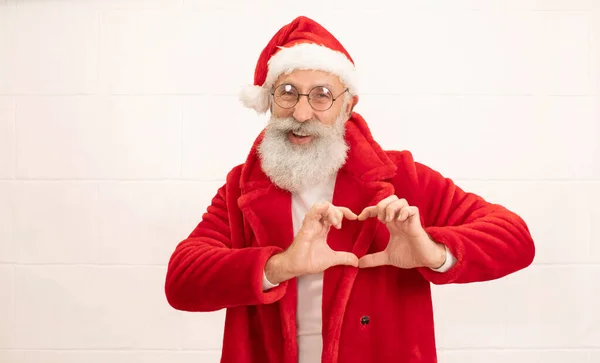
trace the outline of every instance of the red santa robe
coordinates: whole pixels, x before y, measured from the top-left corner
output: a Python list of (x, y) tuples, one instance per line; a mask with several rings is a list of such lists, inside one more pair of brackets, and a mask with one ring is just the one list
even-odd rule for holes
[[(347, 207), (357, 213), (393, 194), (419, 208), (422, 225), (432, 239), (447, 246), (457, 261), (448, 272), (440, 273), (427, 268), (404, 269), (388, 266), (360, 269), (348, 266), (331, 267), (323, 273), (322, 314), (323, 363), (437, 362), (430, 284), (467, 283), (497, 279), (526, 267), (534, 260), (535, 248), (527, 225), (519, 216), (500, 205), (488, 202), (479, 196), (463, 191), (448, 178), (426, 166), (414, 161), (409, 151), (384, 151), (374, 140), (363, 118), (355, 112), (346, 124), (346, 139), (350, 147), (347, 161), (338, 172), (332, 201), (334, 205)], [(183, 311), (206, 312), (227, 309), (221, 363), (297, 363), (296, 326), (297, 280), (293, 279), (281, 283), (276, 287), (263, 292), (262, 280), (266, 261), (289, 246), (293, 239), (290, 193), (276, 187), (262, 171), (256, 150), (262, 138), (263, 133), (257, 138), (245, 163), (232, 169), (197, 226), (187, 238), (177, 245), (168, 265), (165, 288), (167, 298), (172, 307)], [(342, 230), (331, 229), (327, 240), (333, 250), (350, 251), (359, 256), (384, 250), (389, 240), (388, 229), (374, 217), (366, 221), (344, 221)]]

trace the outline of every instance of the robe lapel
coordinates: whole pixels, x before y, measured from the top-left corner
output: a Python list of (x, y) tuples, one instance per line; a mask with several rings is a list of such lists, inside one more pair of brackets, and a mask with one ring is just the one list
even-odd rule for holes
[[(239, 201), (239, 205), (248, 224), (245, 228), (247, 237), (252, 238), (257, 247), (277, 246), (285, 250), (293, 240), (293, 227), (291, 211), (291, 194), (271, 185), (262, 185), (242, 196)], [(297, 287), (296, 280), (292, 279), (288, 282), (286, 294), (277, 302), (279, 306), (279, 314), (281, 321), (282, 341), (284, 345), (284, 362), (295, 362), (297, 358), (296, 329)]]
[[(238, 205), (243, 214), (245, 239), (249, 247), (256, 247), (277, 246), (283, 249), (287, 248), (293, 240), (293, 227), (291, 207), (291, 193), (278, 188), (268, 180), (256, 158), (249, 158), (242, 174), (242, 194), (238, 200)], [(273, 306), (264, 307), (265, 311), (258, 309), (258, 314), (269, 314), (268, 309), (279, 309), (279, 315), (281, 322), (284, 362), (297, 362), (296, 322), (297, 288), (296, 280), (292, 279), (288, 282), (286, 294)], [(279, 337), (273, 337), (271, 343), (276, 345)], [(273, 357), (272, 361), (277, 361), (279, 357)]]
[(242, 193), (238, 200), (238, 205), (244, 217), (245, 236), (247, 245), (257, 247), (276, 246), (286, 249), (293, 240), (293, 229), (291, 209), (291, 196), (289, 192), (276, 187), (269, 179), (263, 171), (260, 165), (260, 161), (257, 155), (257, 148), (265, 134), (261, 133), (255, 142), (251, 152), (247, 159), (243, 169), (240, 184)]

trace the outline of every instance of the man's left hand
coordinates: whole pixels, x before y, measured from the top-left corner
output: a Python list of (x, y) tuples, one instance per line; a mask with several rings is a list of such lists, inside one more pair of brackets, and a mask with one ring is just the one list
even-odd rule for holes
[(386, 265), (390, 265), (405, 269), (420, 267), (438, 268), (445, 263), (446, 253), (444, 245), (433, 241), (425, 231), (421, 225), (418, 207), (410, 206), (405, 199), (400, 199), (394, 195), (384, 199), (376, 205), (365, 208), (357, 218), (361, 221), (374, 217), (385, 224), (390, 233), (390, 240), (385, 250), (377, 253), (365, 255), (359, 259), (359, 268), (365, 268)]

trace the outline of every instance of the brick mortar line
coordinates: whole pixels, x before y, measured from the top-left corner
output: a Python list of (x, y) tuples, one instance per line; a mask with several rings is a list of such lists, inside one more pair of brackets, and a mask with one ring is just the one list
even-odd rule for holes
[[(179, 349), (175, 348), (169, 349), (140, 349), (118, 348), (89, 348), (91, 349), (83, 348), (58, 348), (54, 349), (50, 348), (41, 349), (29, 348), (0, 348), (0, 351), (27, 352), (179, 352), (177, 353), (188, 352), (206, 353), (221, 352), (221, 349), (209, 349), (205, 350), (197, 349)], [(474, 351), (489, 352), (529, 352), (533, 351), (554, 352), (560, 351), (567, 352), (581, 352), (600, 351), (600, 347), (578, 348), (543, 348), (537, 347), (515, 348), (508, 347), (506, 348), (472, 347), (474, 348), (438, 348), (438, 352), (470, 352)]]

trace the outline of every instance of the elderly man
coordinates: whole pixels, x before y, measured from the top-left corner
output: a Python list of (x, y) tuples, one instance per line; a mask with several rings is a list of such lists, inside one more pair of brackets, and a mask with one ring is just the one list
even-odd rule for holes
[(334, 36), (311, 19), (299, 17), (279, 30), (261, 53), (256, 67), (254, 84), (242, 92), (243, 103), (261, 113), (271, 112), (270, 122), (257, 138), (244, 163), (232, 169), (196, 228), (177, 246), (169, 262), (165, 288), (168, 301), (176, 309), (199, 312), (227, 309), (221, 362), (228, 363), (360, 363), (407, 362), (433, 363), (437, 361), (430, 284), (467, 283), (497, 279), (529, 266), (534, 257), (535, 247), (525, 222), (517, 214), (456, 187), (452, 180), (413, 160), (409, 151), (384, 151), (373, 138), (364, 119), (353, 110), (358, 101), (353, 60)]

